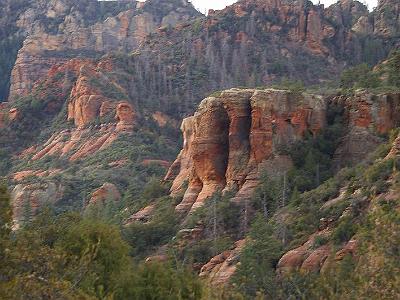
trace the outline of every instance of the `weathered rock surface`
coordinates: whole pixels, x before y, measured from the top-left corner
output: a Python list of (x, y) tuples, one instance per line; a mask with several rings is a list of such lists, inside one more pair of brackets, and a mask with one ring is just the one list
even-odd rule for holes
[(62, 170), (60, 169), (50, 169), (48, 170), (28, 170), (17, 172), (11, 175), (12, 179), (17, 182), (23, 181), (28, 178), (33, 177), (37, 177), (41, 178), (44, 177), (48, 177), (53, 176), (62, 172)]
[(210, 281), (212, 285), (217, 286), (221, 286), (227, 284), (231, 278), (234, 274), (237, 268), (237, 264), (239, 261), (240, 253), (245, 245), (245, 240), (241, 240), (236, 242), (233, 248), (222, 253), (214, 257), (205, 265), (201, 269), (199, 276), (206, 279)]
[(400, 93), (375, 94), (365, 91), (360, 90), (353, 96), (339, 96), (332, 100), (345, 107), (345, 117), (348, 130), (335, 154), (335, 164), (337, 169), (346, 166), (357, 164), (369, 154), (373, 152), (382, 141), (379, 135), (388, 134), (394, 128), (400, 125)]
[(171, 191), (172, 195), (176, 195), (185, 190), (185, 185), (188, 179), (188, 185), (182, 203), (177, 206), (177, 211), (187, 211), (201, 206), (204, 201), (218, 191), (233, 192), (240, 196), (238, 200), (249, 197), (257, 184), (261, 171), (277, 171), (282, 172), (290, 168), (291, 164), (290, 159), (279, 154), (279, 149), (287, 146), (303, 137), (307, 131), (317, 134), (325, 125), (326, 102), (322, 97), (308, 94), (298, 94), (283, 90), (268, 89), (264, 90), (246, 90), (232, 89), (223, 92), (217, 97), (210, 97), (202, 101), (195, 115), (184, 120), (182, 126), (184, 137), (184, 148), (166, 176), (166, 180), (174, 179)]
[[(134, 120), (134, 114), (133, 107), (125, 100), (114, 99), (106, 96), (110, 91), (104, 89), (113, 89), (118, 93), (118, 97), (126, 96), (126, 91), (105, 75), (101, 70), (104, 66), (100, 64), (96, 67), (91, 64), (83, 64), (80, 68), (78, 77), (69, 97), (68, 110), (68, 120), (73, 121), (78, 128), (82, 128), (92, 123), (97, 119), (105, 116), (115, 111), (115, 118), (118, 122), (117, 127), (117, 131), (126, 131), (133, 128)], [(106, 66), (108, 70), (112, 69), (112, 66)]]
[(56, 203), (60, 199), (62, 195), (62, 190), (60, 186), (53, 182), (49, 181), (44, 183), (21, 184), (17, 184), (12, 191), (11, 195), (13, 212), (14, 228), (18, 229), (21, 224), (30, 220), (37, 212), (40, 208), (47, 204), (51, 205)]
[[(27, 35), (22, 47), (19, 52), (12, 74), (10, 93), (10, 99), (12, 100), (21, 95), (27, 94), (36, 80), (44, 76), (53, 65), (67, 61), (69, 56), (76, 57), (80, 56), (91, 57), (111, 51), (121, 51), (128, 52), (134, 50), (144, 39), (148, 35), (163, 26), (174, 26), (179, 23), (187, 21), (200, 15), (189, 2), (185, 1), (170, 3), (158, 0), (152, 0), (145, 4), (135, 1), (125, 3), (119, 6), (127, 9), (105, 19), (98, 16), (102, 13), (99, 2), (92, 0), (88, 3), (83, 3), (94, 11), (87, 11), (81, 7), (82, 3), (62, 0), (55, 1), (41, 1), (32, 8), (21, 15), (17, 24)], [(153, 9), (157, 5), (157, 10)], [(49, 26), (49, 22), (53, 27)]]
[(81, 129), (64, 130), (53, 135), (49, 139), (45, 144), (38, 147), (37, 150), (31, 159), (34, 160), (39, 160), (47, 156), (68, 157), (69, 160), (74, 161), (95, 153), (108, 147), (117, 139), (120, 133), (117, 129), (117, 124), (110, 124), (108, 125), (100, 125), (96, 127)]
[(134, 223), (135, 222), (140, 222), (145, 223), (149, 222), (154, 211), (155, 207), (155, 205), (149, 205), (130, 216), (124, 223), (125, 226), (128, 226)]
[(352, 239), (342, 246), (339, 250), (335, 251), (333, 245), (328, 242), (323, 245), (316, 245), (316, 237), (328, 239), (332, 229), (328, 228), (311, 235), (307, 241), (301, 246), (291, 250), (284, 254), (279, 261), (277, 267), (277, 273), (281, 275), (289, 274), (294, 271), (299, 271), (303, 273), (318, 272), (323, 272), (328, 266), (330, 264), (335, 261), (341, 261), (347, 255), (355, 256), (357, 249), (357, 240)]

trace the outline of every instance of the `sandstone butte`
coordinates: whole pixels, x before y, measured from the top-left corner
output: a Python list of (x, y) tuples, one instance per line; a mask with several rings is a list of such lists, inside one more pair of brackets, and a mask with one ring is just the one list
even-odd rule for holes
[(218, 191), (235, 193), (234, 201), (243, 201), (251, 196), (258, 183), (262, 172), (266, 172), (272, 176), (288, 171), (292, 165), (290, 158), (280, 153), (294, 142), (302, 139), (307, 132), (316, 135), (323, 129), (327, 121), (326, 114), (328, 105), (339, 105), (343, 107), (346, 121), (347, 133), (337, 151), (335, 158), (337, 164), (355, 163), (361, 160), (381, 142), (378, 134), (388, 133), (392, 129), (400, 124), (400, 94), (387, 94), (375, 95), (361, 90), (351, 97), (342, 96), (326, 97), (304, 93), (295, 93), (287, 90), (267, 89), (263, 90), (245, 89), (230, 89), (222, 92), (219, 96), (207, 98), (203, 100), (194, 116), (184, 119), (181, 128), (184, 140), (183, 148), (164, 179), (172, 182), (171, 195), (176, 196), (183, 194), (183, 201), (175, 208), (179, 212), (189, 212), (201, 206), (206, 199)]
[[(243, 202), (251, 196), (259, 181), (261, 172), (266, 171), (272, 175), (281, 174), (289, 169), (292, 163), (289, 157), (279, 154), (279, 149), (287, 147), (293, 142), (302, 139), (306, 132), (316, 135), (322, 130), (327, 122), (326, 115), (329, 104), (343, 107), (347, 130), (335, 156), (338, 164), (354, 164), (362, 160), (380, 144), (379, 134), (383, 134), (400, 125), (400, 94), (374, 94), (361, 90), (357, 91), (353, 96), (335, 96), (325, 97), (303, 93), (295, 93), (286, 90), (268, 89), (263, 90), (245, 89), (229, 89), (217, 96), (204, 99), (193, 116), (183, 120), (181, 128), (184, 140), (183, 148), (166, 175), (165, 180), (172, 180), (171, 195), (175, 197), (183, 194), (183, 200), (175, 209), (181, 213), (187, 213), (199, 207), (216, 191), (233, 192), (232, 201)], [(315, 248), (315, 237), (320, 236), (325, 237), (330, 235), (332, 231), (329, 220), (321, 220), (320, 230), (311, 235), (306, 243), (284, 255), (278, 263), (278, 273), (286, 273), (297, 269), (306, 272), (321, 270), (333, 261), (341, 260), (347, 254), (356, 255), (357, 241), (353, 239), (334, 252), (332, 246), (326, 245)], [(209, 278), (216, 285), (226, 283), (236, 268), (236, 258), (244, 242), (240, 241), (237, 247), (216, 256), (201, 269), (201, 276)], [(191, 230), (187, 229), (183, 241), (193, 242), (201, 236), (201, 226)], [(323, 209), (344, 199), (344, 191), (339, 197), (328, 201)], [(389, 156), (399, 153), (399, 137), (395, 142)]]

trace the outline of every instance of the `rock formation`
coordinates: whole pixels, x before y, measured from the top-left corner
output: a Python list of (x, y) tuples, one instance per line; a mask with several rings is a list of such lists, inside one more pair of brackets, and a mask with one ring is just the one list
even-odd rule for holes
[(236, 242), (233, 248), (222, 253), (214, 257), (206, 264), (202, 267), (199, 276), (203, 278), (207, 278), (211, 282), (213, 286), (221, 286), (227, 284), (235, 272), (239, 261), (240, 253), (243, 248), (245, 244), (245, 240), (241, 240)]
[(20, 225), (25, 222), (29, 222), (39, 209), (45, 205), (51, 205), (58, 201), (61, 197), (62, 193), (62, 189), (56, 183), (52, 182), (44, 182), (46, 183), (18, 184), (17, 184), (12, 191), (11, 195), (13, 212), (14, 228), (18, 229)]
[(373, 152), (382, 141), (379, 135), (387, 134), (394, 128), (400, 125), (400, 93), (374, 94), (370, 92), (359, 90), (352, 96), (338, 96), (332, 100), (345, 108), (345, 119), (347, 123), (347, 132), (335, 154), (335, 165), (338, 170), (342, 167), (357, 164), (369, 154)]
[(294, 142), (301, 139), (308, 132), (317, 135), (327, 122), (326, 117), (327, 104), (343, 107), (346, 132), (335, 154), (335, 165), (338, 169), (359, 162), (375, 149), (382, 141), (379, 135), (388, 134), (390, 130), (399, 126), (400, 120), (400, 95), (395, 93), (375, 94), (361, 90), (356, 92), (354, 96), (337, 96), (332, 99), (324, 98), (320, 96), (272, 89), (260, 90), (248, 90), (230, 89), (217, 96), (207, 98), (201, 102), (195, 115), (184, 120), (181, 128), (184, 139), (183, 149), (167, 174), (165, 180), (172, 180), (171, 195), (175, 197), (184, 193), (183, 200), (177, 207), (177, 211), (183, 212), (195, 209), (203, 204), (204, 200), (210, 197), (217, 191), (232, 192), (236, 195), (233, 200), (239, 202), (249, 198), (258, 184), (261, 173), (281, 174), (291, 168), (290, 158), (280, 153)]
[[(19, 96), (27, 94), (36, 80), (44, 76), (53, 65), (67, 61), (69, 57), (92, 57), (112, 51), (121, 51), (128, 52), (134, 50), (145, 38), (149, 34), (164, 26), (174, 26), (179, 23), (187, 21), (200, 15), (188, 1), (182, 1), (178, 6), (158, 0), (147, 1), (144, 5), (140, 2), (134, 1), (124, 3), (126, 10), (102, 20), (99, 16), (92, 16), (90, 11), (86, 11), (80, 7), (81, 3), (75, 3), (64, 0), (55, 1), (41, 1), (20, 15), (17, 24), (27, 35), (22, 47), (19, 52), (12, 74), (10, 93), (10, 100), (15, 99)], [(96, 1), (90, 0), (88, 5), (99, 15), (107, 4), (100, 4)], [(153, 9), (157, 6), (158, 10)], [(49, 22), (53, 27), (49, 26)]]
[(204, 201), (218, 191), (231, 192), (237, 193), (239, 201), (249, 197), (257, 184), (261, 172), (278, 169), (281, 173), (291, 167), (291, 162), (287, 157), (279, 154), (279, 150), (302, 138), (308, 131), (315, 135), (325, 126), (325, 120), (326, 102), (322, 97), (308, 94), (299, 94), (288, 91), (271, 89), (261, 90), (249, 90), (232, 89), (222, 92), (218, 97), (210, 97), (203, 100), (194, 116), (184, 120), (182, 126), (184, 137), (184, 148), (166, 176), (166, 180), (174, 179), (171, 191), (172, 195), (176, 195), (184, 191), (187, 178), (188, 184), (182, 203), (177, 206), (177, 211), (187, 211), (201, 206)]

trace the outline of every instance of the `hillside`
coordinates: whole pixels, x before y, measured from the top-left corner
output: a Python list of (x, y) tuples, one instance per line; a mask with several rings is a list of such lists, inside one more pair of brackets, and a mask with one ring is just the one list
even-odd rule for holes
[(9, 299), (382, 299), (395, 299), (400, 295), (398, 254), (399, 210), (398, 196), (400, 104), (400, 4), (398, 0), (382, 0), (372, 13), (360, 2), (343, 0), (328, 7), (301, 0), (241, 0), (223, 10), (202, 15), (186, 0), (110, 1), (54, 0), (50, 1), (0, 0), (0, 98), (7, 100), (0, 103), (0, 174), (4, 183), (0, 193), (0, 298)]

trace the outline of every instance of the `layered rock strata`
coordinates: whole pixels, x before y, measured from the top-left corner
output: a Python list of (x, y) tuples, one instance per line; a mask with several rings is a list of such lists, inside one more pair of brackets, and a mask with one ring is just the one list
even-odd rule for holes
[(184, 147), (167, 175), (166, 180), (174, 179), (171, 191), (172, 196), (184, 192), (183, 202), (177, 206), (177, 211), (183, 212), (195, 209), (201, 206), (206, 199), (218, 191), (233, 192), (238, 196), (238, 201), (249, 198), (259, 180), (261, 172), (283, 172), (291, 167), (291, 160), (286, 156), (280, 155), (281, 149), (300, 139), (308, 132), (316, 134), (325, 126), (326, 101), (320, 96), (294, 93), (289, 91), (272, 89), (261, 90), (245, 89), (247, 90), (233, 89), (222, 92), (218, 97), (209, 97), (202, 101), (195, 115), (184, 120), (182, 126), (184, 137)]
[(335, 154), (335, 166), (338, 170), (343, 167), (355, 165), (364, 159), (368, 154), (372, 153), (383, 140), (380, 136), (386, 135), (393, 129), (400, 126), (400, 93), (394, 93), (376, 94), (363, 90), (359, 90), (352, 96), (339, 96), (333, 99), (333, 102), (344, 107), (345, 117), (347, 132), (342, 141)]
[[(192, 19), (200, 15), (189, 2), (183, 1), (175, 5), (157, 0), (152, 0), (145, 4), (136, 1), (117, 5), (126, 6), (126, 10), (102, 20), (97, 16), (85, 16), (90, 13), (78, 6), (87, 5), (63, 0), (54, 0), (47, 3), (42, 1), (20, 15), (16, 25), (27, 35), (22, 47), (19, 51), (16, 62), (11, 74), (10, 101), (28, 93), (36, 81), (45, 75), (52, 66), (61, 62), (65, 62), (72, 57), (94, 57), (112, 51), (121, 51), (128, 52), (137, 48), (147, 35), (156, 31), (161, 27), (172, 26)], [(97, 9), (96, 14), (101, 15), (101, 9), (96, 1), (91, 0), (90, 6)], [(154, 11), (154, 6), (160, 8)]]

